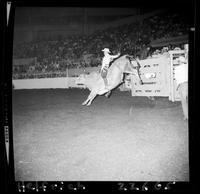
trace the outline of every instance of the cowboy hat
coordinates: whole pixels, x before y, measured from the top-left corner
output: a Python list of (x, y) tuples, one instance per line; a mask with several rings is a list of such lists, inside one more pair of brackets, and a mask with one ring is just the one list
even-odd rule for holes
[(104, 48), (102, 51), (110, 53), (110, 52), (109, 48)]

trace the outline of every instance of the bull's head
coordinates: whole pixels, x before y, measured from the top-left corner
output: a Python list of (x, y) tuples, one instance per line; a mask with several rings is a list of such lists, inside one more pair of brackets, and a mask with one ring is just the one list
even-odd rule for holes
[(143, 84), (143, 82), (140, 75), (140, 70), (141, 66), (138, 60), (132, 56), (128, 55), (126, 55), (126, 57), (129, 61), (130, 66), (132, 69), (136, 69), (138, 74), (139, 80), (140, 78), (140, 83)]
[(88, 75), (85, 74), (80, 74), (79, 77), (76, 78), (75, 83), (77, 85), (84, 85), (86, 76)]

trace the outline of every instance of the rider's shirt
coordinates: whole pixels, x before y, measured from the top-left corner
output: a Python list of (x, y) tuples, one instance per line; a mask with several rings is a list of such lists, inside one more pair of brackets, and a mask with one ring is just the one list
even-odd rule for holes
[(109, 67), (110, 62), (115, 58), (116, 58), (120, 55), (111, 55), (107, 53), (105, 53), (104, 58), (103, 56), (101, 71), (103, 70), (107, 70)]

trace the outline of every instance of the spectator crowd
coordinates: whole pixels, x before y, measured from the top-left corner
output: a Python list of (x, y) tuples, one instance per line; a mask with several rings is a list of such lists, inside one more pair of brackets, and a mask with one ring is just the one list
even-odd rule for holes
[(66, 70), (72, 68), (81, 68), (85, 67), (98, 66), (100, 65), (103, 54), (101, 50), (107, 46), (115, 55), (119, 52), (122, 54), (129, 54), (142, 59), (144, 58), (144, 49), (148, 48), (148, 55), (154, 56), (175, 48), (176, 47), (180, 47), (183, 45), (166, 45), (169, 47), (161, 50), (149, 48), (151, 41), (162, 38), (168, 38), (186, 35), (188, 32), (188, 24), (184, 17), (177, 14), (171, 13), (169, 14), (160, 14), (150, 17), (139, 22), (121, 25), (117, 27), (111, 27), (104, 30), (100, 30), (88, 35), (76, 36), (74, 35), (70, 37), (52, 41), (44, 41), (15, 44), (13, 50), (13, 58), (15, 59), (36, 57), (37, 59), (36, 63), (30, 65), (26, 64), (20, 65), (13, 65), (13, 79), (19, 79), (41, 77), (48, 77), (50, 73), (51, 77), (61, 77), (66, 75)]

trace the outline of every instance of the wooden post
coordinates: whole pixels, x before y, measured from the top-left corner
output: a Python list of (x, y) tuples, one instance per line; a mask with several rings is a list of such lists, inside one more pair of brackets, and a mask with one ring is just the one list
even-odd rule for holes
[(8, 26), (10, 12), (11, 4), (11, 2), (7, 2), (7, 24)]

